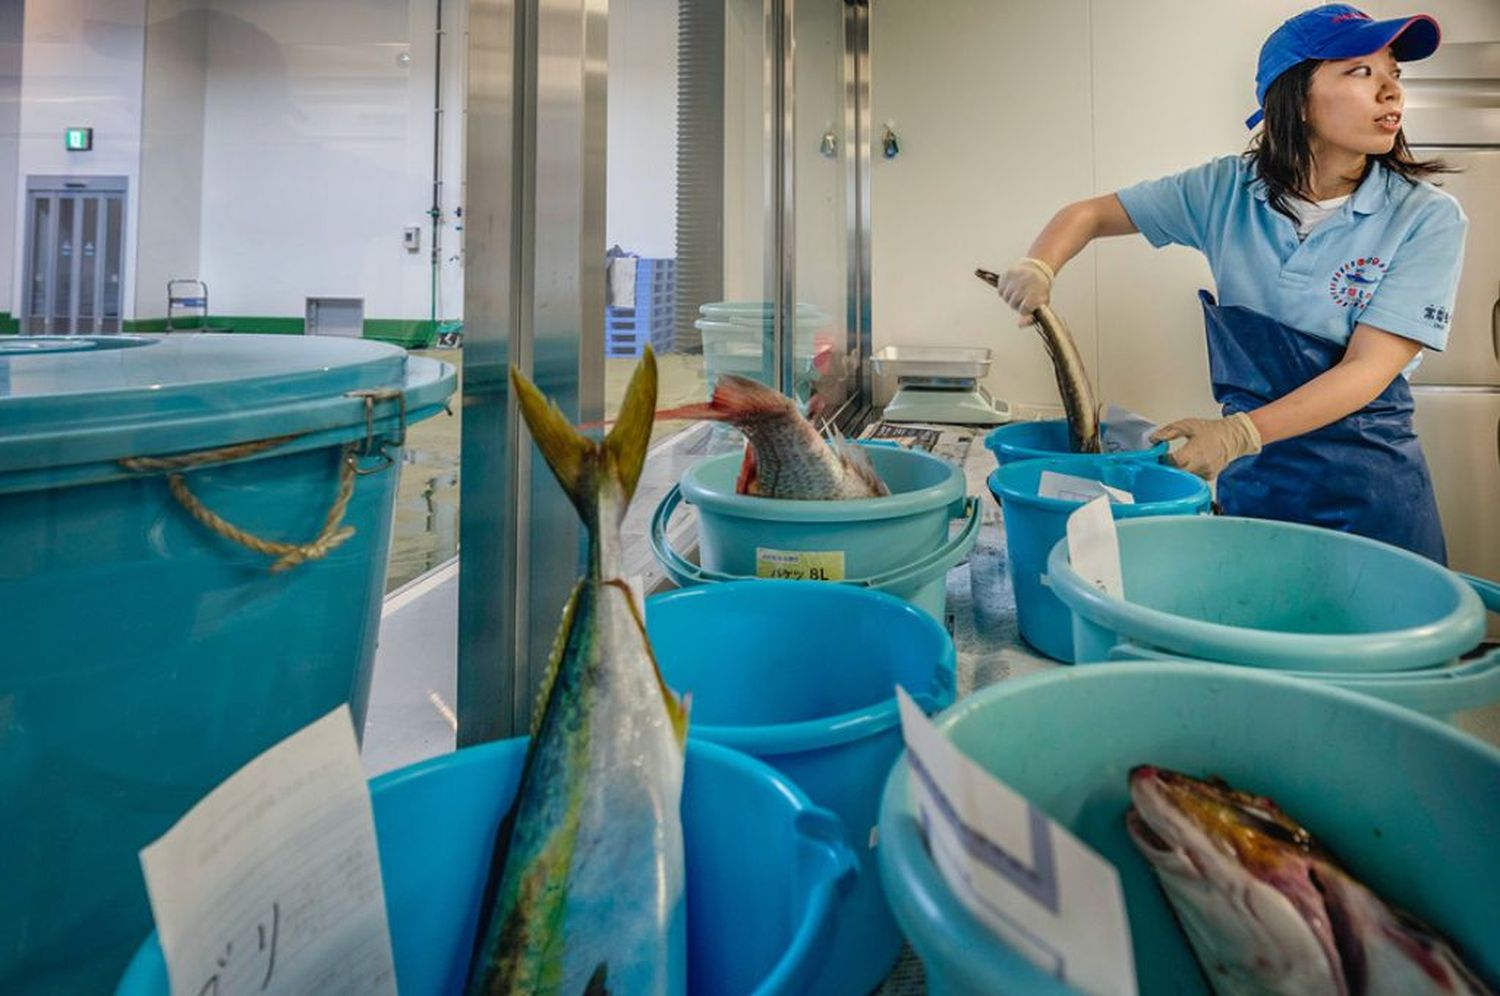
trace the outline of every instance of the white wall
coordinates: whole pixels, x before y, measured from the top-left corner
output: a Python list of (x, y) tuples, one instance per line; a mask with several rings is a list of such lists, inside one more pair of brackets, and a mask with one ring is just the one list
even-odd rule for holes
[[(871, 5), (872, 110), (877, 141), (885, 121), (893, 121), (903, 149), (893, 161), (874, 156), (872, 171), (872, 332), (875, 346), (917, 343), (991, 347), (995, 356), (988, 384), (997, 397), (1035, 403), (1058, 403), (1052, 368), (1034, 331), (1016, 327), (1016, 317), (972, 274), (976, 267), (999, 269), (1021, 253), (1058, 205), (1089, 195), (1094, 188), (1088, 0), (945, 0), (940, 18), (923, 0), (883, 0)], [(1070, 271), (1060, 282), (1053, 301), (1070, 326), (1087, 363), (1098, 369), (1092, 283)], [(1074, 263), (1078, 274), (1092, 272), (1091, 250)]]
[(608, 138), (606, 243), (646, 257), (672, 258), (675, 254), (677, 43), (677, 0), (611, 0), (609, 14)]
[(766, 120), (767, 97), (764, 80), (764, 18), (761, 0), (726, 0), (725, 32), (724, 211), (724, 295), (726, 300), (760, 300), (766, 298), (764, 270), (766, 211)]
[[(434, 0), (215, 0), (207, 26), (208, 71), (205, 104), (202, 275), (210, 282), (214, 314), (302, 317), (308, 296), (364, 297), (366, 318), (427, 318), (430, 303), (429, 208), (431, 196), (433, 94), (432, 65)], [(400, 243), (406, 225), (423, 229), (422, 252), (408, 254)], [(449, 191), (457, 191), (461, 155), (448, 156)], [(462, 67), (451, 43), (444, 49), (450, 73)], [(452, 295), (444, 310), (457, 315), (462, 296)], [(447, 256), (458, 247), (452, 231), (444, 234)], [(402, 51), (412, 56), (408, 67), (397, 62)], [(445, 15), (458, 5), (447, 0)]]
[(135, 311), (130, 314), (148, 318), (166, 316), (167, 280), (200, 278), (200, 239), (202, 219), (206, 70), (206, 14), (198, 0), (150, 0), (145, 47), (138, 234), (135, 275)]
[[(1050, 366), (1033, 332), (1015, 329), (1015, 319), (970, 274), (976, 264), (998, 269), (1022, 254), (1049, 217), (1063, 204), (1189, 167), (1216, 155), (1241, 151), (1250, 137), (1242, 122), (1253, 108), (1253, 76), (1260, 43), (1283, 19), (1311, 5), (1305, 0), (945, 0), (940, 18), (921, 0), (884, 0), (871, 6), (873, 109), (877, 124), (894, 117), (905, 148), (899, 159), (873, 163), (873, 345), (912, 342), (988, 346), (996, 353), (988, 386), (1000, 397), (1029, 404), (1058, 404)], [(1101, 241), (1074, 260), (1058, 280), (1053, 302), (1072, 328), (1102, 397), (1161, 420), (1213, 412), (1197, 288), (1213, 288), (1207, 264), (1199, 254), (1177, 247), (1157, 251), (1135, 236)], [(1437, 0), (1419, 6), (1440, 19), (1446, 42), (1500, 40), (1500, 4), (1493, 0)], [(1395, 0), (1365, 4), (1374, 16), (1397, 16), (1417, 9)]]
[(17, 161), (19, 142), (21, 79), (23, 68), (23, 4), (18, 0), (0, 4), (0, 312), (15, 313), (12, 304), (13, 265), (21, 242), (13, 235), (18, 229)]
[[(142, 56), (145, 40), (146, 0), (32, 0), (25, 5), (24, 46), (24, 75), (22, 80), (15, 206), (17, 221), (24, 218), (25, 179), (32, 175), (125, 176), (131, 186), (126, 204), (127, 222), (122, 272), (131, 273), (135, 258), (142, 95)], [(22, 225), (14, 226), (11, 312), (20, 313)], [(93, 151), (69, 152), (64, 149), (63, 134), (69, 126), (91, 126), (94, 130)], [(133, 282), (127, 280), (121, 304), (124, 316), (134, 315)]]
[(800, 3), (795, 10), (795, 211), (796, 295), (799, 302), (812, 303), (833, 322), (823, 334), (833, 336), (841, 345), (845, 319), (847, 232), (844, 191), (846, 184), (843, 148), (831, 159), (820, 154), (820, 141), (829, 126), (842, 137), (842, 97), (843, 7), (840, 3)]

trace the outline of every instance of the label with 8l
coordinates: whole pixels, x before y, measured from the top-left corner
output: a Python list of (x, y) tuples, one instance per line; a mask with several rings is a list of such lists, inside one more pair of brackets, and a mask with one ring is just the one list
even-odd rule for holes
[(756, 547), (756, 577), (761, 578), (839, 581), (845, 578), (844, 551), (790, 551)]

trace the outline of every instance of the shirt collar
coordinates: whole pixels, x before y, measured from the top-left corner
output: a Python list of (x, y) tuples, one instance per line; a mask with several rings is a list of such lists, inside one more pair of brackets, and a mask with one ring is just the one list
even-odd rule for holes
[[(1372, 160), (1367, 175), (1350, 198), (1348, 206), (1355, 213), (1368, 215), (1378, 212), (1388, 201), (1388, 184), (1387, 171), (1378, 160)], [(1257, 176), (1252, 182), (1252, 190), (1256, 198), (1263, 202), (1268, 201), (1268, 189), (1264, 180)]]

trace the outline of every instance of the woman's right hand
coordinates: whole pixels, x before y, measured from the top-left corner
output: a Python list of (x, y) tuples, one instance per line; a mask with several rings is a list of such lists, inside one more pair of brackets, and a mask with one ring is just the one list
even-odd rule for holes
[(1041, 260), (1026, 256), (1015, 263), (1001, 275), (997, 287), (999, 296), (1020, 313), (1019, 325), (1025, 326), (1032, 323), (1034, 312), (1040, 307), (1049, 303), (1051, 286), (1055, 275), (1051, 267)]

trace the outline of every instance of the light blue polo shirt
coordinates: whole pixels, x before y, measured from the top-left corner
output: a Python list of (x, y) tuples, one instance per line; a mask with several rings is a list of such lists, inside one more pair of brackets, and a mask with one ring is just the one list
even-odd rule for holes
[(1220, 305), (1246, 307), (1291, 327), (1341, 345), (1346, 343), (1360, 321), (1441, 351), (1446, 343), (1462, 261), (1467, 221), (1456, 199), (1426, 182), (1411, 182), (1375, 163), (1350, 199), (1299, 243), (1293, 222), (1270, 205), (1265, 184), (1256, 177), (1253, 162), (1232, 154), (1172, 176), (1147, 181), (1119, 191), (1119, 199), (1137, 228), (1156, 248), (1172, 242), (1203, 251), (1211, 265)]

